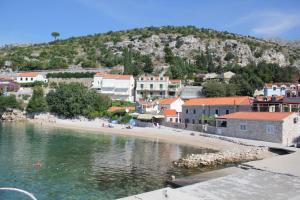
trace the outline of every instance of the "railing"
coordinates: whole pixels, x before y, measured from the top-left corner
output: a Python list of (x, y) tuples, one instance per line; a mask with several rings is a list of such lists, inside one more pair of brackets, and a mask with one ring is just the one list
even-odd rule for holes
[(32, 194), (24, 190), (19, 189), (17, 188), (3, 187), (4, 188), (0, 188), (0, 190), (7, 191), (13, 191), (18, 192), (24, 194), (29, 197), (33, 200), (37, 200), (37, 198)]

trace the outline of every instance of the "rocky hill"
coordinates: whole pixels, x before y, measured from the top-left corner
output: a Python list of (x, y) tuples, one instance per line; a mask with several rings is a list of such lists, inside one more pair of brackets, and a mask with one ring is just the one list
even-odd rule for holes
[(248, 36), (244, 36), (226, 32), (220, 32), (209, 29), (199, 29), (193, 26), (179, 27), (152, 27), (100, 34), (91, 35), (80, 37), (75, 37), (63, 40), (59, 40), (48, 43), (23, 46), (6, 46), (0, 49), (0, 64), (3, 68), (5, 64), (20, 70), (47, 69), (53, 69), (73, 67), (91, 67), (121, 65), (126, 65), (129, 57), (135, 61), (135, 65), (145, 66), (149, 57), (154, 65), (166, 65), (165, 52), (166, 54), (166, 48), (171, 49), (171, 53), (191, 63), (196, 63), (198, 55), (208, 56), (212, 59), (212, 63), (217, 66), (233, 65), (237, 64), (243, 67), (251, 63), (258, 63), (264, 61), (268, 63), (275, 63), (282, 67), (289, 66), (300, 67), (300, 49), (290, 47), (290, 46), (271, 41), (263, 40)]

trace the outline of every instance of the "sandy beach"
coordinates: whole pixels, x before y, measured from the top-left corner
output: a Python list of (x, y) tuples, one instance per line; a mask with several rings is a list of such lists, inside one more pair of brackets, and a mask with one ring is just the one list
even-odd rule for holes
[[(192, 131), (172, 128), (161, 126), (160, 128), (156, 127), (134, 127), (131, 129), (127, 129), (122, 125), (118, 124), (114, 124), (112, 128), (107, 127), (108, 122), (100, 119), (92, 120), (72, 119), (74, 120), (66, 119), (60, 119), (52, 117), (53, 118), (45, 117), (39, 117), (35, 119), (30, 119), (29, 122), (44, 126), (55, 128), (59, 128), (70, 129), (83, 132), (82, 131), (90, 133), (99, 134), (115, 134), (127, 136), (137, 137), (151, 140), (174, 143), (176, 144), (185, 145), (201, 148), (207, 148), (222, 151), (235, 150), (249, 148), (248, 146), (243, 145), (215, 138), (203, 136), (203, 133)], [(104, 123), (105, 127), (102, 127)]]

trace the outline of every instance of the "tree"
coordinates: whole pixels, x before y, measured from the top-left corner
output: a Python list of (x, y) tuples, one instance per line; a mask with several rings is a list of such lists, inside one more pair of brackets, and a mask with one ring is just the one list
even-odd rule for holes
[(0, 112), (2, 112), (6, 110), (8, 108), (17, 108), (17, 109), (21, 108), (20, 103), (17, 101), (15, 96), (13, 95), (9, 95), (11, 96), (0, 96)]
[(226, 83), (222, 83), (215, 81), (209, 81), (203, 85), (202, 93), (207, 97), (217, 97), (226, 96), (226, 89), (224, 84)]
[(151, 74), (153, 71), (154, 70), (152, 61), (150, 57), (149, 56), (145, 56), (144, 59), (144, 64), (145, 62), (143, 71), (146, 73), (147, 73)]
[(27, 108), (27, 112), (31, 114), (41, 113), (49, 111), (48, 110), (48, 108), (46, 100), (44, 96), (44, 92), (42, 87), (38, 86), (35, 86), (33, 90), (33, 95), (28, 104)]
[(171, 49), (167, 46), (164, 47), (165, 58), (165, 62), (171, 64), (173, 64), (174, 59), (174, 55)]
[(90, 118), (94, 118), (102, 115), (111, 105), (111, 100), (108, 96), (96, 93), (96, 91), (90, 90), (81, 84), (77, 83), (72, 83), (68, 84), (62, 83), (57, 86), (55, 90), (49, 92), (46, 97), (47, 102), (51, 112), (60, 116), (68, 118), (72, 118), (82, 116)]
[(60, 34), (59, 32), (52, 32), (51, 34), (52, 38), (53, 36), (55, 41), (56, 40), (58, 36), (59, 38)]

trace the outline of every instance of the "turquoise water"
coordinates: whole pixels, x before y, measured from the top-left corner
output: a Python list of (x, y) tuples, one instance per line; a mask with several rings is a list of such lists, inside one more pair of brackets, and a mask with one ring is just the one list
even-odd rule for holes
[[(26, 190), (33, 193), (40, 200), (63, 200), (68, 199), (77, 200), (88, 200), (92, 199), (103, 200), (113, 199), (161, 188), (165, 186), (165, 181), (172, 175), (179, 177), (200, 173), (199, 171), (175, 168), (171, 162), (189, 153), (198, 153), (211, 152), (211, 150), (205, 149), (197, 149), (179, 145), (140, 139), (131, 137), (102, 134), (97, 135), (71, 131), (63, 129), (50, 129), (37, 125), (18, 123), (0, 123), (0, 187), (15, 187)], [(0, 200), (25, 200), (29, 198), (10, 192), (0, 192)], [(38, 162), (42, 163), (40, 168), (34, 164)]]

